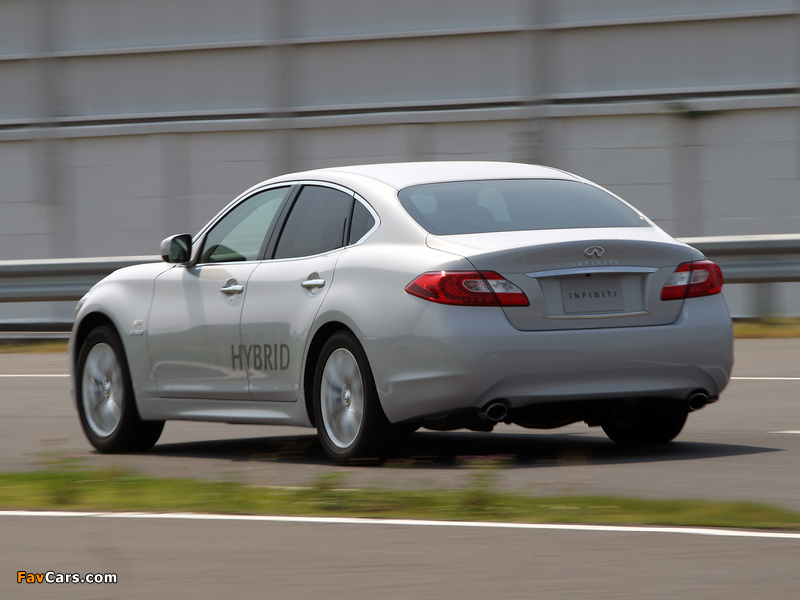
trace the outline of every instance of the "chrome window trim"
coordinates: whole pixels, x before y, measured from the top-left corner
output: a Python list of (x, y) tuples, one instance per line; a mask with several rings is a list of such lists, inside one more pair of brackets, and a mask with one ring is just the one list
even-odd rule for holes
[[(207, 265), (219, 265), (242, 264), (254, 262), (261, 262), (260, 259), (245, 261), (211, 262), (199, 262), (201, 249), (205, 244), (205, 236), (212, 229), (236, 207), (251, 197), (269, 190), (285, 187), (287, 188), (287, 195), (282, 202), (282, 206), (293, 192), (295, 182), (277, 182), (264, 185), (263, 182), (246, 190), (237, 196), (232, 200), (209, 222), (192, 238), (192, 248), (191, 259), (186, 267), (195, 267)], [(280, 217), (280, 207), (276, 217)]]
[(371, 228), (359, 239), (342, 247), (333, 249), (319, 254), (281, 259), (270, 258), (261, 260), (243, 261), (191, 263), (193, 268), (208, 265), (218, 265), (241, 264), (267, 262), (300, 260), (322, 256), (347, 248), (361, 245), (380, 227), (381, 221), (379, 215), (367, 200), (353, 190), (334, 183), (318, 180), (295, 180), (291, 181), (274, 182), (266, 185), (259, 184), (250, 188), (235, 198), (224, 207), (213, 220), (206, 224), (192, 239), (193, 253), (193, 260), (197, 258), (195, 254), (208, 231), (232, 211), (238, 205), (254, 195), (273, 189), (285, 187), (289, 189), (307, 186), (326, 187), (345, 193), (364, 206), (373, 218), (375, 222)]
[(356, 195), (354, 191), (338, 184), (332, 183), (326, 181), (318, 180), (299, 180), (293, 183), (299, 186), (309, 186), (324, 187), (331, 188), (344, 193), (352, 197), (352, 196)]
[[(354, 199), (365, 207), (371, 215), (375, 222), (371, 228), (360, 238), (356, 241), (346, 245), (345, 248), (360, 245), (364, 243), (379, 227), (381, 223), (380, 218), (377, 213), (367, 201), (357, 193), (354, 193)], [(351, 223), (352, 225), (352, 218)]]
[[(284, 217), (280, 226), (273, 250), (276, 251), (284, 231), (286, 224), (291, 216), (293, 210), (305, 187), (321, 187), (336, 190), (352, 198), (356, 195), (354, 191), (340, 185), (323, 181), (309, 180), (300, 180), (294, 183), (298, 188)], [(263, 262), (270, 262), (306, 259), (326, 255), (336, 251), (342, 250), (348, 246), (346, 245), (334, 249), (312, 255), (307, 255), (283, 258), (265, 258)], [(349, 221), (352, 215), (348, 216)]]
[(342, 251), (347, 247), (340, 247), (325, 252), (312, 255), (308, 255), (295, 257), (283, 258), (274, 258), (266, 259), (256, 262), (265, 263), (270, 263), (285, 262), (305, 260), (314, 258), (321, 257), (338, 252)]
[(280, 182), (278, 183), (272, 183), (268, 185), (258, 185), (250, 188), (237, 196), (232, 200), (210, 221), (192, 238), (193, 246), (212, 228), (239, 204), (255, 194), (282, 187), (286, 187), (290, 189), (298, 183), (294, 182)]
[[(324, 256), (336, 252), (342, 251), (348, 248), (363, 244), (380, 226), (380, 219), (377, 213), (369, 203), (364, 198), (354, 191), (341, 185), (319, 180), (300, 180), (292, 183), (300, 188), (306, 186), (327, 187), (345, 193), (364, 206), (375, 220), (373, 227), (355, 242), (318, 254), (287, 258), (274, 258), (266, 259), (262, 262), (295, 261), (309, 259)], [(352, 214), (349, 219), (352, 224)]]

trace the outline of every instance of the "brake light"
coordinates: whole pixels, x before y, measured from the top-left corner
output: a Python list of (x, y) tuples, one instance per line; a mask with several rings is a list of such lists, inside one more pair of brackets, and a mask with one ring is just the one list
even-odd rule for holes
[(453, 305), (496, 306), (529, 306), (529, 300), (521, 289), (494, 271), (440, 271), (426, 273), (419, 276), (405, 288), (406, 293), (432, 302)]
[(668, 279), (662, 289), (661, 300), (671, 300), (713, 295), (721, 291), (723, 284), (723, 278), (721, 270), (717, 264), (707, 260), (682, 263)]

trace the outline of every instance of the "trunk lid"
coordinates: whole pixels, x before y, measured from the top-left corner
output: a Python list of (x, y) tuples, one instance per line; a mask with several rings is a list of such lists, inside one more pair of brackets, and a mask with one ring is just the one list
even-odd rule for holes
[(659, 297), (665, 282), (679, 264), (692, 260), (692, 248), (672, 238), (657, 227), (637, 227), (633, 228), (573, 229), (487, 233), (428, 237), (429, 247), (462, 255), (478, 270), (496, 271), (523, 290), (530, 302), (529, 307), (503, 307), (505, 314), (515, 328), (526, 331), (648, 326), (670, 324), (678, 317), (682, 304), (681, 300), (663, 301)]

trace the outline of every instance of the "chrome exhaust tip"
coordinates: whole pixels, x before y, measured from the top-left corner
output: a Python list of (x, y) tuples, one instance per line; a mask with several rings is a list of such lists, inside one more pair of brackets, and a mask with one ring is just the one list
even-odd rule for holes
[(690, 395), (687, 400), (687, 404), (690, 411), (694, 411), (699, 410), (706, 406), (709, 402), (709, 398), (707, 394), (701, 392), (697, 392)]
[(492, 402), (480, 411), (477, 413), (480, 419), (494, 423), (497, 423), (505, 420), (508, 415), (508, 407), (503, 402)]

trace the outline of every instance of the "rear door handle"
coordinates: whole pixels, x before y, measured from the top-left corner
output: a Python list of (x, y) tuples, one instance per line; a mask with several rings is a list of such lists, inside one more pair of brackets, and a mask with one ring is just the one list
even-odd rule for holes
[(319, 278), (315, 279), (309, 279), (302, 282), (301, 286), (307, 289), (311, 289), (311, 290), (323, 287), (326, 283), (324, 279)]
[(230, 295), (234, 295), (242, 293), (244, 290), (244, 286), (240, 284), (234, 279), (229, 279), (226, 283), (220, 290), (223, 294)]

